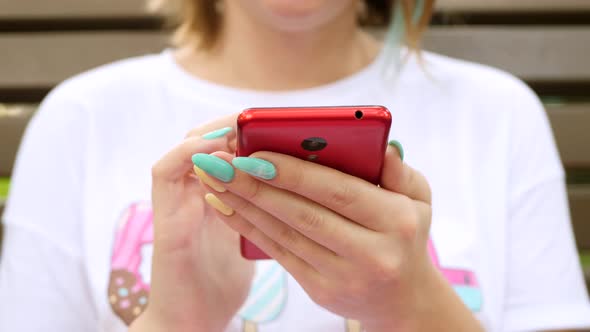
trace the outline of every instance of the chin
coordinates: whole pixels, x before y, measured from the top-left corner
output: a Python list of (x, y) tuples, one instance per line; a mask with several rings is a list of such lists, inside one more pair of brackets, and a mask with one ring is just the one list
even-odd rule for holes
[(313, 29), (323, 25), (327, 24), (346, 10), (354, 10), (353, 6), (356, 4), (357, 0), (228, 0), (231, 1), (240, 1), (243, 7), (262, 20), (276, 29), (286, 31), (297, 31)]
[[(322, 11), (323, 7), (334, 1), (326, 0), (260, 0), (261, 4), (270, 14), (287, 18), (293, 18), (311, 16)], [(339, 2), (347, 2), (340, 0), (335, 0)]]

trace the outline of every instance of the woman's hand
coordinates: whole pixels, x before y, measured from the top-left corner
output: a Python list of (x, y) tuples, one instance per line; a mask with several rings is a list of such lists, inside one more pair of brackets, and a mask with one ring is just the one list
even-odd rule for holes
[[(400, 331), (415, 331), (428, 330), (476, 331), (481, 328), (433, 266), (427, 253), (427, 244), (431, 219), (430, 190), (424, 177), (403, 163), (395, 149), (390, 147), (387, 152), (380, 187), (332, 169), (284, 155), (266, 152), (257, 153), (249, 158), (234, 158), (231, 154), (216, 152), (214, 156), (201, 154), (192, 158), (195, 164), (214, 175), (222, 172), (226, 182), (217, 182), (229, 191), (223, 192), (211, 190), (207, 200), (220, 211), (219, 215), (228, 225), (243, 235), (285, 267), (297, 280), (315, 302), (339, 315), (360, 320), (367, 331), (391, 331), (394, 327)], [(229, 164), (213, 166), (223, 160), (231, 163), (241, 171), (235, 172)], [(454, 325), (458, 315), (460, 321)]]
[[(154, 215), (154, 247), (150, 296), (148, 308), (132, 325), (131, 330), (144, 331), (222, 331), (246, 299), (253, 274), (253, 264), (243, 259), (239, 253), (238, 234), (217, 219), (203, 200), (203, 188), (194, 174), (191, 156), (196, 153), (209, 153), (222, 150), (233, 154), (235, 147), (235, 131), (231, 127), (235, 122), (235, 115), (191, 131), (183, 142), (171, 150), (153, 166), (152, 200)], [(206, 133), (222, 127), (226, 128), (207, 135)]]

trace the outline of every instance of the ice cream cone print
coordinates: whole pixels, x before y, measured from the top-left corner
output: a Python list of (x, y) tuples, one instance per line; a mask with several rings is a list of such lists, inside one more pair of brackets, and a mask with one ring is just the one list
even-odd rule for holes
[(256, 271), (248, 298), (246, 302), (239, 312), (239, 316), (244, 320), (242, 332), (254, 332), (258, 331), (258, 325), (276, 319), (283, 309), (286, 302), (287, 294), (287, 278), (286, 273), (276, 261), (266, 260), (257, 262)]
[(346, 322), (346, 332), (362, 332), (362, 326), (361, 326), (360, 322), (353, 320), (348, 319)]
[(255, 323), (251, 321), (245, 321), (243, 327), (243, 332), (257, 332), (258, 330), (258, 325)]
[(146, 203), (137, 203), (132, 205), (126, 210), (119, 223), (116, 235), (111, 262), (111, 272), (108, 290), (108, 296), (111, 307), (115, 313), (128, 325), (144, 311), (147, 305), (150, 287), (149, 281), (145, 279), (140, 270), (142, 261), (151, 257), (142, 257), (142, 247), (151, 245), (153, 241), (153, 213), (150, 205)]

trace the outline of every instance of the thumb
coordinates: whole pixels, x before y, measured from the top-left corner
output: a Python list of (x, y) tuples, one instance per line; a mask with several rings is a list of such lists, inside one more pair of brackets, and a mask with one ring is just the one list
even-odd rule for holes
[(422, 174), (403, 162), (404, 151), (401, 145), (397, 140), (390, 141), (386, 151), (380, 184), (382, 188), (404, 195), (414, 200), (418, 200), (430, 204), (431, 202), (431, 192), (430, 187), (426, 179)]

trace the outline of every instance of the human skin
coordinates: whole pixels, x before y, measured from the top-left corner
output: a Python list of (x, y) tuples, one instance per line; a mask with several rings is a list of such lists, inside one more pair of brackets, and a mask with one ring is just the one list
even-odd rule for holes
[[(482, 327), (430, 262), (426, 249), (430, 220), (430, 190), (423, 176), (401, 161), (395, 149), (389, 147), (380, 188), (334, 170), (273, 154), (257, 154), (273, 163), (279, 175), (271, 180), (261, 180), (238, 171), (231, 182), (214, 182), (228, 191), (220, 193), (194, 178), (191, 158), (195, 153), (214, 154), (229, 162), (233, 158), (232, 143), (235, 133), (212, 140), (204, 140), (200, 136), (211, 130), (233, 125), (234, 120), (194, 129), (186, 139), (160, 159), (153, 168), (153, 198), (155, 234), (151, 292), (148, 308), (131, 326), (130, 331), (222, 331), (244, 300), (252, 275), (252, 265), (238, 257), (237, 237), (240, 232), (276, 259), (293, 275), (315, 301), (329, 310), (343, 316), (360, 320), (368, 332), (395, 331), (479, 331)], [(257, 90), (289, 90), (307, 88), (331, 82), (355, 73), (371, 63), (382, 46), (358, 27), (356, 21), (357, 1), (327, 0), (227, 0), (224, 9), (224, 27), (217, 43), (209, 50), (200, 50), (189, 44), (174, 53), (177, 61), (188, 73), (222, 85)], [(231, 216), (208, 213), (203, 198), (208, 191), (235, 210)], [(322, 183), (338, 184), (319, 189), (309, 181), (298, 184), (284, 175), (297, 168), (303, 179), (323, 178)], [(285, 215), (270, 211), (271, 202), (285, 208)], [(281, 193), (271, 200), (251, 193)], [(328, 231), (341, 229), (337, 236), (327, 236)], [(224, 271), (218, 261), (231, 268), (231, 273)], [(226, 223), (211, 222), (213, 215)], [(288, 216), (301, 216), (301, 220), (291, 220)], [(204, 182), (217, 181), (208, 176)], [(355, 282), (342, 284), (347, 278)]]

